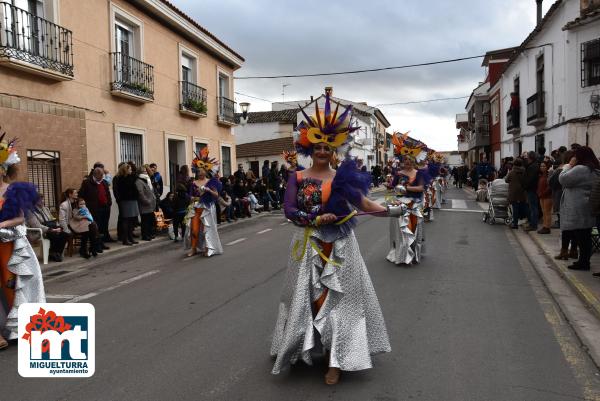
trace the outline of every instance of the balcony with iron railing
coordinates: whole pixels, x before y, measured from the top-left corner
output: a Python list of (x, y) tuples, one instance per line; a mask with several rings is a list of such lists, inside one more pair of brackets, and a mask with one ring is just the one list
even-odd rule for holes
[(142, 102), (152, 102), (154, 99), (154, 85), (153, 66), (131, 57), (124, 53), (118, 52), (110, 53), (112, 72), (111, 92), (115, 95)]
[(520, 108), (512, 108), (508, 110), (506, 115), (507, 133), (513, 135), (520, 133)]
[(207, 113), (207, 93), (205, 89), (190, 82), (184, 81), (179, 81), (181, 98), (180, 108), (180, 112), (195, 117), (206, 117)]
[(545, 104), (545, 92), (538, 92), (527, 99), (527, 124), (534, 126), (541, 126), (546, 123)]
[(72, 32), (52, 22), (5, 2), (0, 2), (0, 63), (12, 68), (15, 68), (58, 80), (72, 80), (74, 75), (73, 59)]
[(235, 125), (235, 102), (225, 97), (217, 97), (218, 107), (218, 117), (217, 122), (226, 125)]

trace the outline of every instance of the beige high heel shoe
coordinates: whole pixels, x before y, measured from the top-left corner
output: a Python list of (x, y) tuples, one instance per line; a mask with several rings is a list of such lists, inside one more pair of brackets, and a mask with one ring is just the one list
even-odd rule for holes
[(330, 367), (328, 371), (325, 376), (325, 383), (328, 385), (334, 385), (338, 383), (340, 378), (341, 372), (340, 368)]
[(8, 343), (6, 339), (0, 335), (0, 350), (8, 347)]

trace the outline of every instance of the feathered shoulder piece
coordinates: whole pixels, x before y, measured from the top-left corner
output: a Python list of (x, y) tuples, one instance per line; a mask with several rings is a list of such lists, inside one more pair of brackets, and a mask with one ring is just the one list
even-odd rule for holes
[(4, 203), (0, 212), (0, 221), (5, 221), (20, 216), (21, 213), (26, 214), (33, 210), (38, 201), (39, 198), (37, 190), (34, 184), (26, 182), (15, 182), (10, 185), (4, 195)]
[[(371, 174), (359, 170), (356, 161), (348, 157), (341, 163), (336, 172), (334, 180), (333, 178), (330, 198), (325, 207), (325, 211), (333, 213), (337, 215), (341, 215), (348, 209), (347, 202), (355, 205), (359, 205), (363, 196), (367, 196), (371, 182)], [(337, 210), (343, 204), (347, 205), (345, 210)]]

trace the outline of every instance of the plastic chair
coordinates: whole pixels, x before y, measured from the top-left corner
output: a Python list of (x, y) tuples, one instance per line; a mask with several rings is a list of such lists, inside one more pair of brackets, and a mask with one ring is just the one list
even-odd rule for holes
[(42, 229), (40, 228), (27, 228), (27, 232), (35, 232), (39, 234), (40, 238), (39, 244), (40, 242), (42, 247), (43, 263), (44, 265), (48, 264), (50, 245), (50, 240), (45, 238), (44, 238)]

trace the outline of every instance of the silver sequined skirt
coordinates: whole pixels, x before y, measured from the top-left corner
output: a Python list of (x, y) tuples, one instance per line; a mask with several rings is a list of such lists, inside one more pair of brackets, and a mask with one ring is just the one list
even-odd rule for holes
[[(204, 231), (198, 233), (198, 244), (196, 250), (201, 252), (206, 248), (207, 252), (207, 256), (219, 255), (223, 253), (223, 249), (218, 232), (216, 214), (216, 208), (214, 204), (208, 205), (210, 206), (200, 203), (196, 206), (204, 209), (201, 218)], [(191, 248), (191, 224), (188, 224), (188, 229), (186, 229), (184, 240), (184, 245), (185, 249)], [(185, 220), (191, 221), (195, 213), (195, 207), (191, 207)]]
[(34, 252), (29, 242), (26, 237), (26, 229), (23, 224), (11, 229), (2, 229), (0, 235), (2, 241), (6, 242), (10, 241), (14, 242), (14, 246), (12, 254), (8, 262), (8, 270), (16, 275), (16, 281), (13, 306), (10, 310), (4, 310), (2, 299), (0, 299), (0, 332), (6, 339), (16, 339), (18, 334), (18, 310), (20, 306), (25, 303), (42, 303), (46, 302), (44, 286), (40, 265)]
[[(337, 367), (345, 371), (353, 371), (367, 369), (372, 367), (371, 355), (391, 351), (385, 323), (376, 294), (353, 232), (346, 236), (336, 240), (329, 259), (337, 265), (328, 262), (324, 267), (315, 247), (322, 236), (318, 230), (313, 230), (304, 248), (306, 229), (298, 229), (293, 236), (286, 279), (280, 301), (278, 315), (270, 354), (276, 358), (272, 373), (277, 374), (283, 369), (300, 360), (312, 365), (311, 350), (319, 349), (319, 345), (330, 351), (329, 367)], [(313, 302), (319, 299), (325, 289), (329, 289), (324, 303), (317, 315), (313, 315)]]
[(396, 264), (405, 264), (420, 263), (423, 251), (423, 217), (419, 214), (416, 227), (415, 232), (411, 231), (408, 226), (408, 217), (390, 218), (390, 250), (386, 258), (389, 261)]

